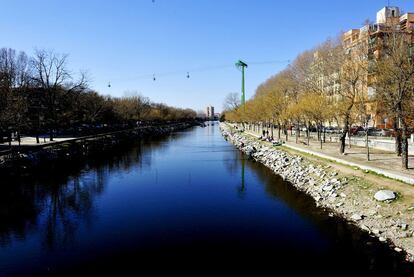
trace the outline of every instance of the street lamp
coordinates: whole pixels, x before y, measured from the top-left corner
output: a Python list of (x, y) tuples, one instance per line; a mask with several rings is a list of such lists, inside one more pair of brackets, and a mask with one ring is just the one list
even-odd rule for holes
[(241, 90), (242, 94), (241, 97), (241, 107), (242, 105), (244, 109), (245, 103), (245, 89), (244, 72), (244, 68), (249, 66), (247, 64), (240, 60), (238, 60), (235, 65), (239, 70), (241, 67), (242, 75), (242, 86)]

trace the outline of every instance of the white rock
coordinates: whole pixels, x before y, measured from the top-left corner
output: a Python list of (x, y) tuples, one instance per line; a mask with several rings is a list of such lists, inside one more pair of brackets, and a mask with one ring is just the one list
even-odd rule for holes
[(368, 229), (370, 228), (365, 225), (361, 225), (361, 229), (366, 231), (369, 232), (372, 230)]
[(362, 216), (358, 214), (354, 214), (351, 216), (351, 220), (357, 221), (362, 220)]
[(333, 185), (332, 184), (328, 184), (322, 187), (324, 188), (321, 188), (325, 191), (331, 191), (333, 189)]
[(380, 234), (380, 230), (376, 229), (373, 229), (372, 232), (373, 233), (376, 235), (379, 235)]
[(401, 248), (397, 247), (396, 247), (393, 249), (397, 252), (401, 252), (403, 250)]
[(378, 201), (394, 200), (396, 197), (396, 196), (395, 192), (388, 190), (381, 190), (377, 192), (376, 192), (374, 196), (374, 198)]

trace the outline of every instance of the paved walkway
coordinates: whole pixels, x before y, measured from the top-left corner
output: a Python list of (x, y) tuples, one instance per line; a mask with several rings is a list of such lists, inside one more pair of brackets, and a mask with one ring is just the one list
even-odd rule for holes
[[(367, 160), (366, 149), (367, 148), (354, 146), (350, 147), (346, 145), (345, 155), (339, 154), (339, 144), (334, 142), (327, 142), (323, 144), (322, 149), (320, 147), (320, 142), (311, 139), (309, 146), (304, 143), (307, 142), (305, 137), (299, 139), (298, 143), (295, 143), (295, 138), (293, 137), (283, 145), (285, 147), (323, 158), (333, 160), (337, 162), (351, 166), (360, 168), (364, 170), (369, 170), (376, 173), (411, 184), (414, 184), (414, 155), (409, 155), (409, 169), (405, 170), (401, 169), (401, 157), (396, 156), (394, 153), (376, 149), (370, 149), (370, 161)], [(245, 132), (249, 134), (258, 137), (259, 135), (250, 131)]]
[[(27, 146), (40, 145), (44, 145), (56, 142), (60, 142), (62, 141), (74, 139), (72, 137), (58, 138), (54, 138), (53, 142), (49, 140), (49, 137), (42, 137), (41, 136), (40, 141), (39, 145), (36, 141), (36, 137), (22, 137), (21, 140), (21, 146)], [(13, 140), (11, 144), (13, 146), (18, 146), (19, 144), (17, 140)], [(9, 142), (4, 142), (6, 143), (0, 143), (0, 146), (6, 146), (6, 148), (9, 144)]]

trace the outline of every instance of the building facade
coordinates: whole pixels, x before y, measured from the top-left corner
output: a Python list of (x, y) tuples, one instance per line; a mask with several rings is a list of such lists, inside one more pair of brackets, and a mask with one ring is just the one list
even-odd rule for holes
[(212, 120), (214, 120), (215, 113), (214, 112), (214, 107), (212, 106), (207, 106), (206, 111), (206, 118)]
[(388, 37), (391, 33), (398, 33), (407, 35), (411, 40), (414, 36), (414, 13), (405, 13), (401, 15), (399, 7), (385, 7), (377, 12), (375, 23), (367, 23), (362, 27), (358, 29), (352, 29), (344, 33), (342, 39), (346, 53), (351, 55), (355, 49), (363, 49), (367, 58), (367, 71), (366, 76), (363, 76), (363, 86), (364, 96), (366, 104), (366, 108), (370, 118), (369, 125), (381, 128), (391, 128), (393, 124), (392, 119), (387, 116), (381, 109), (381, 105), (379, 105), (375, 99), (375, 83), (376, 77), (375, 68), (376, 60), (381, 59), (384, 39)]

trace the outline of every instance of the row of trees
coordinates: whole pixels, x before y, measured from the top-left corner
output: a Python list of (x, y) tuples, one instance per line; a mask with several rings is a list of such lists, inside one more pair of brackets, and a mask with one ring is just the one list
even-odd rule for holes
[[(340, 126), (342, 131), (339, 137), (339, 151), (342, 155), (345, 151), (345, 139), (352, 125), (368, 126), (368, 122), (373, 121), (372, 115), (381, 113), (385, 116), (393, 119), (396, 136), (396, 153), (402, 156), (402, 168), (408, 168), (408, 145), (407, 141), (414, 116), (414, 52), (412, 36), (399, 32), (391, 32), (383, 35), (381, 42), (374, 47), (368, 43), (369, 36), (353, 46), (343, 44), (342, 36), (336, 40), (328, 40), (317, 47), (302, 53), (284, 70), (273, 76), (258, 87), (254, 96), (242, 108), (234, 96), (229, 95), (226, 99), (226, 106), (225, 119), (229, 121), (241, 122), (245, 124), (269, 124), (273, 137), (273, 126), (278, 126), (280, 139), (280, 129), (287, 135), (287, 129), (294, 125), (297, 129), (301, 124), (307, 127), (315, 126), (318, 131), (318, 137), (322, 141), (320, 134), (323, 126), (332, 125)], [(301, 135), (298, 128), (296, 138)], [(307, 135), (309, 141), (309, 131)]]
[(83, 125), (95, 126), (101, 124), (123, 126), (133, 126), (138, 121), (174, 121), (192, 119), (196, 117), (196, 113), (190, 109), (181, 109), (172, 107), (159, 103), (152, 103), (148, 98), (135, 94), (131, 96), (119, 98), (101, 95), (89, 88), (87, 74), (81, 72), (77, 78), (68, 70), (67, 55), (61, 55), (52, 51), (36, 50), (32, 58), (23, 52), (18, 53), (13, 49), (1, 48), (0, 53), (0, 141), (6, 133), (9, 137), (11, 132), (34, 134), (39, 140), (39, 134), (47, 131), (50, 135), (50, 139), (53, 140), (54, 131), (61, 129), (67, 129)]

